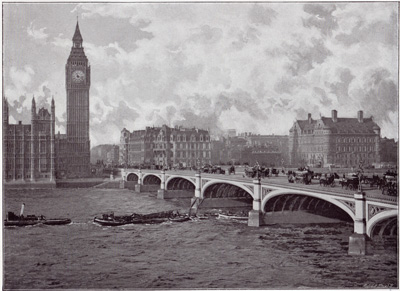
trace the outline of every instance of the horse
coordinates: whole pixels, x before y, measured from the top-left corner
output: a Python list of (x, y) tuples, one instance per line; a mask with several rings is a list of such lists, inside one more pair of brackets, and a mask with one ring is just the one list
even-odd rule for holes
[(321, 177), (320, 180), (320, 185), (322, 185), (326, 187), (327, 186), (329, 186), (334, 187), (335, 183), (335, 176), (333, 175), (328, 176), (330, 177)]

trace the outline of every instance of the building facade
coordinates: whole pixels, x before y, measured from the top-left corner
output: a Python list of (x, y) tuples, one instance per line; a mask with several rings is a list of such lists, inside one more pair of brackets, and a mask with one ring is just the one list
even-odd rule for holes
[(20, 122), (17, 124), (9, 124), (9, 111), (7, 99), (3, 97), (3, 180), (8, 181), (12, 181), (21, 180), (34, 182), (43, 178), (50, 181), (55, 181), (55, 141), (54, 137), (55, 117), (55, 111), (54, 98), (51, 102), (51, 112), (44, 108), (40, 108), (37, 112), (35, 98), (32, 99), (31, 114), (31, 124), (23, 124)]
[(126, 166), (145, 165), (149, 166), (153, 165), (162, 166), (180, 166), (187, 167), (196, 166), (199, 164), (210, 164), (211, 160), (211, 148), (210, 137), (208, 131), (194, 128), (188, 129), (189, 128), (178, 127), (172, 128), (165, 125), (161, 127), (148, 127), (144, 130), (139, 130), (130, 132), (125, 128), (121, 131), (120, 146), (120, 164)]
[(398, 142), (397, 142), (393, 139), (389, 139), (385, 137), (381, 139), (381, 146), (380, 151), (381, 149), (380, 156), (380, 162), (382, 163), (397, 164), (398, 156)]
[(240, 133), (238, 136), (230, 138), (228, 136), (227, 142), (228, 162), (253, 165), (257, 162), (261, 165), (268, 166), (284, 166), (289, 164), (289, 150), (288, 141), (289, 139), (287, 135), (266, 135), (254, 134), (250, 132), (246, 132), (244, 133)]
[(357, 118), (339, 118), (336, 110), (332, 110), (332, 117), (322, 117), (316, 120), (312, 119), (311, 114), (308, 114), (308, 120), (297, 120), (290, 129), (289, 140), (290, 159), (289, 162), (292, 166), (303, 166), (307, 165), (319, 167), (324, 167), (330, 165), (335, 165), (345, 167), (349, 167), (358, 166), (361, 162), (365, 165), (370, 165), (380, 162), (380, 127), (374, 122), (372, 117), (368, 118), (364, 118), (363, 111), (358, 111)]
[(51, 102), (50, 112), (45, 108), (36, 109), (36, 102), (33, 96), (31, 110), (31, 124), (24, 125), (20, 122), (16, 124), (9, 124), (8, 100), (3, 95), (3, 181), (14, 181), (18, 180), (34, 182), (40, 180), (55, 181), (56, 178), (79, 177), (85, 177), (90, 175), (90, 150), (89, 127), (89, 99), (90, 77), (90, 67), (82, 45), (83, 40), (77, 23), (74, 35), (72, 40), (73, 44), (66, 66), (67, 124), (67, 134), (55, 134), (55, 103), (53, 98)]

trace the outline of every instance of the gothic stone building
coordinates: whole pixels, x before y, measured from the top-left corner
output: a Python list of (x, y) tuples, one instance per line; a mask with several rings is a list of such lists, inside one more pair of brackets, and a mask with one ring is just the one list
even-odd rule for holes
[(144, 130), (138, 130), (131, 133), (124, 128), (121, 132), (120, 145), (120, 163), (126, 166), (130, 166), (142, 164), (145, 165), (172, 166), (176, 166), (180, 165), (185, 167), (196, 166), (200, 163), (202, 164), (210, 164), (211, 160), (211, 148), (210, 137), (208, 131), (194, 128), (189, 129), (180, 127), (171, 128), (165, 125), (161, 127), (148, 127)]
[(54, 100), (51, 101), (51, 114), (47, 109), (43, 108), (36, 112), (35, 98), (32, 99), (31, 116), (31, 124), (24, 125), (20, 122), (17, 124), (9, 124), (8, 100), (4, 98), (3, 101), (3, 179), (6, 181), (24, 180), (35, 181), (38, 179), (44, 178), (50, 181), (55, 181), (55, 142), (54, 138), (55, 116), (55, 111)]
[(307, 120), (297, 120), (290, 130), (289, 140), (290, 164), (294, 166), (303, 166), (307, 165), (324, 167), (333, 164), (347, 167), (358, 166), (361, 162), (365, 165), (370, 165), (380, 162), (380, 127), (374, 122), (372, 118), (363, 118), (363, 111), (358, 111), (358, 118), (339, 118), (336, 110), (332, 110), (332, 117), (322, 117), (317, 120), (312, 119), (310, 113)]
[(44, 108), (36, 109), (35, 99), (32, 100), (31, 113), (31, 124), (25, 125), (20, 122), (16, 124), (9, 124), (9, 115), (7, 98), (3, 97), (3, 179), (8, 182), (17, 180), (30, 181), (44, 180), (53, 181), (57, 178), (70, 177), (84, 177), (90, 175), (90, 150), (89, 127), (89, 99), (90, 77), (90, 67), (82, 45), (83, 40), (77, 23), (73, 39), (73, 45), (65, 68), (66, 74), (67, 118), (67, 134), (55, 134), (55, 108), (54, 99), (52, 99), (50, 112)]

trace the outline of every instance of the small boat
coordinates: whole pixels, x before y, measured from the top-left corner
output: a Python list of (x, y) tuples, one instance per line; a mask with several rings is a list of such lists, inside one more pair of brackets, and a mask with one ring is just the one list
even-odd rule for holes
[(190, 220), (191, 220), (189, 216), (178, 216), (176, 217), (170, 218), (168, 219), (172, 222), (184, 222)]
[(27, 215), (25, 218), (22, 214), (21, 216), (16, 215), (12, 212), (8, 212), (7, 218), (4, 222), (4, 226), (29, 226), (38, 224), (53, 225), (63, 225), (71, 223), (71, 220), (67, 218), (62, 218), (48, 219), (42, 215), (41, 216), (31, 215)]
[(104, 226), (117, 226), (129, 224), (155, 224), (170, 221), (180, 222), (184, 221), (189, 220), (189, 218), (185, 218), (179, 215), (179, 213), (175, 211), (164, 211), (162, 212), (153, 213), (147, 214), (141, 214), (133, 213), (132, 215), (116, 216), (112, 213), (108, 214), (103, 214), (102, 218), (96, 217), (94, 218), (94, 222)]
[(218, 217), (219, 218), (227, 219), (242, 220), (248, 220), (248, 217), (246, 216), (240, 216), (232, 215), (220, 214), (219, 212)]
[(194, 217), (200, 220), (204, 220), (209, 219), (209, 216), (203, 215), (197, 215)]
[(133, 222), (128, 222), (127, 220), (123, 220), (109, 219), (103, 219), (95, 217), (93, 221), (101, 225), (106, 226), (116, 226), (125, 225)]
[(71, 219), (65, 218), (51, 218), (53, 219), (48, 219), (40, 220), (40, 223), (47, 225), (62, 225), (69, 224), (71, 223)]

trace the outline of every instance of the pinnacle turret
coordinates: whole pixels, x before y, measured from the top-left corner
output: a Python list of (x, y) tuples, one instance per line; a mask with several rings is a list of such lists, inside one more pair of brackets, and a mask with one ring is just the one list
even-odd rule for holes
[(82, 42), (83, 40), (83, 39), (80, 32), (79, 25), (78, 21), (77, 20), (76, 28), (73, 38), (72, 37), (73, 42), (78, 42), (76, 41)]

